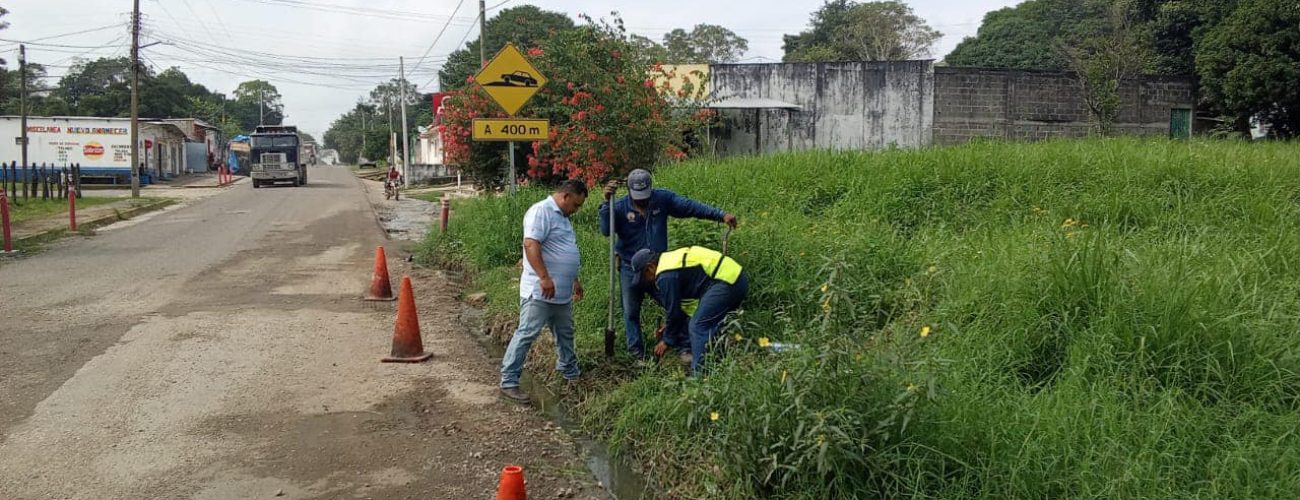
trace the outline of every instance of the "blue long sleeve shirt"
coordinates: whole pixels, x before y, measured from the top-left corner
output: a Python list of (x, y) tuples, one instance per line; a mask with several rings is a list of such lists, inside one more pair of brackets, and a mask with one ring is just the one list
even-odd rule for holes
[(662, 272), (656, 277), (654, 298), (664, 308), (667, 321), (665, 327), (665, 335), (680, 339), (687, 338), (687, 328), (690, 318), (682, 309), (683, 302), (700, 299), (714, 280), (699, 266)]
[[(632, 256), (641, 249), (648, 249), (662, 253), (668, 249), (668, 217), (695, 218), (722, 222), (725, 215), (724, 211), (665, 189), (654, 189), (650, 198), (646, 215), (637, 210), (629, 196), (625, 196), (614, 201), (615, 229), (617, 236), (615, 247), (617, 253), (625, 264), (631, 261)], [(600, 232), (609, 237), (609, 203), (604, 201), (599, 208)]]

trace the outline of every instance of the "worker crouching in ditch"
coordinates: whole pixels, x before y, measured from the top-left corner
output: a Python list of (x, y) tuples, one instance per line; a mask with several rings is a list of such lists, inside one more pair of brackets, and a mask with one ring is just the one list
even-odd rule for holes
[(633, 257), (631, 264), (635, 272), (634, 285), (653, 284), (653, 294), (657, 302), (664, 308), (666, 317), (662, 338), (654, 350), (656, 356), (662, 356), (669, 346), (691, 354), (691, 372), (697, 375), (702, 374), (702, 365), (712, 339), (718, 335), (726, 315), (740, 306), (748, 292), (748, 278), (742, 267), (734, 260), (717, 251), (702, 247), (692, 246), (660, 254), (648, 249), (639, 250)]

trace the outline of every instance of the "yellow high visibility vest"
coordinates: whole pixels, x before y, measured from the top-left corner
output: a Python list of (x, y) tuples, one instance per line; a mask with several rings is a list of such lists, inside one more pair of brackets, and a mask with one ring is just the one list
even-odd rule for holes
[[(656, 276), (664, 272), (700, 266), (710, 277), (729, 284), (734, 284), (741, 274), (742, 266), (729, 257), (724, 257), (720, 252), (703, 247), (693, 246), (679, 249), (661, 254), (658, 261)], [(698, 307), (698, 299), (687, 299), (681, 301), (681, 309), (688, 316), (692, 316)]]

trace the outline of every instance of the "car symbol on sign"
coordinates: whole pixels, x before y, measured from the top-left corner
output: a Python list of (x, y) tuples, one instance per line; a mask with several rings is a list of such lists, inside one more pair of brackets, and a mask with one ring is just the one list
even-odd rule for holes
[(529, 73), (522, 71), (516, 71), (509, 74), (503, 74), (501, 78), (503, 82), (510, 84), (516, 84), (528, 87), (533, 87), (537, 86), (537, 80)]

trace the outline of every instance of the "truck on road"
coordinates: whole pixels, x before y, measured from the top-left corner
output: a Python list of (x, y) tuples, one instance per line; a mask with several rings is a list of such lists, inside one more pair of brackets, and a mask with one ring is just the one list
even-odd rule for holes
[(291, 182), (299, 187), (307, 183), (307, 171), (301, 157), (301, 142), (295, 126), (278, 125), (276, 126), (258, 126), (250, 137), (251, 180), (254, 188), (259, 188), (263, 185), (281, 182)]

